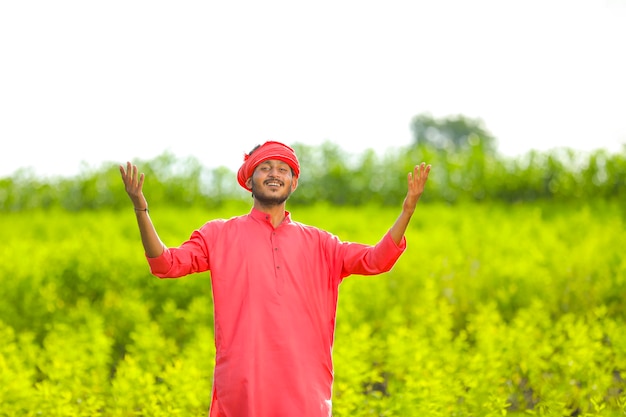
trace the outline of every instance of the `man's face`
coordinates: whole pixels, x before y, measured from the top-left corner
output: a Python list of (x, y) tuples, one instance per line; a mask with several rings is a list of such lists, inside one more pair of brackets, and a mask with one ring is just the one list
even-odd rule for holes
[(255, 169), (253, 175), (248, 181), (249, 186), (255, 199), (263, 205), (268, 206), (280, 205), (286, 201), (292, 192), (296, 189), (297, 183), (297, 178), (294, 178), (291, 167), (285, 162), (278, 160), (270, 160), (260, 163)]

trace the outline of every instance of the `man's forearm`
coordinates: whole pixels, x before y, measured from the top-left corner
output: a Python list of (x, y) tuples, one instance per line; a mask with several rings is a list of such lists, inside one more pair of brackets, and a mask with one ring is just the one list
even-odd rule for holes
[(155, 258), (159, 256), (163, 253), (165, 246), (159, 237), (147, 211), (136, 211), (137, 220), (140, 232), (142, 243), (147, 257)]
[(406, 231), (412, 215), (412, 212), (410, 212), (403, 210), (389, 231), (390, 234), (394, 242), (398, 245), (402, 242), (402, 239)]

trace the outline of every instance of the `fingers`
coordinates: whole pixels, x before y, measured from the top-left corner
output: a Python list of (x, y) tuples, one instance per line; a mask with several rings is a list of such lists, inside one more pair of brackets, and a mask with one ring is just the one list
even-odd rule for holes
[(136, 165), (132, 165), (131, 180), (134, 183), (136, 183), (138, 179), (138, 169)]
[(415, 165), (413, 171), (408, 173), (408, 191), (409, 195), (416, 196), (418, 199), (424, 190), (425, 186), (431, 167), (431, 165), (426, 165), (423, 161), (420, 165)]
[(424, 183), (428, 178), (429, 173), (431, 168), (431, 164), (427, 165), (424, 163), (423, 162), (420, 166), (420, 178), (423, 178)]
[(132, 167), (130, 162), (127, 162), (126, 166), (126, 170), (122, 164), (119, 165), (119, 169), (122, 176), (126, 179), (126, 177), (132, 173)]
[(144, 178), (144, 174), (139, 174), (138, 167), (134, 165), (127, 161), (126, 168), (125, 170), (123, 165), (118, 166), (124, 182), (127, 186), (137, 186), (141, 187), (143, 183)]
[(415, 166), (413, 172), (409, 172), (409, 180), (419, 181), (424, 182), (427, 180), (431, 167), (431, 164), (427, 165), (423, 162), (420, 164)]
[(418, 171), (418, 169), (420, 173), (427, 173), (430, 171), (431, 165), (426, 165), (425, 161), (420, 164), (415, 166), (415, 170)]

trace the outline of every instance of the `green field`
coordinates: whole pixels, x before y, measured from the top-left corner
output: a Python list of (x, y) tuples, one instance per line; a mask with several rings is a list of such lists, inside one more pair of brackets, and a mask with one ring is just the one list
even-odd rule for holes
[[(493, 416), (497, 415), (614, 416), (626, 414), (626, 238), (625, 229), (626, 211), (617, 202), (590, 204), (582, 201), (578, 204), (470, 204), (452, 205), (421, 203), (407, 233), (408, 249), (390, 273), (373, 277), (350, 276), (341, 285), (335, 348), (334, 416)], [(131, 205), (126, 210), (66, 211), (31, 210), (0, 214), (0, 256), (2, 263), (0, 294), (0, 416), (204, 416), (209, 405), (214, 351), (209, 273), (173, 280), (159, 280), (148, 273)], [(376, 243), (395, 219), (399, 209), (374, 207), (352, 208), (320, 205), (293, 208), (293, 220), (320, 226), (347, 240)], [(151, 207), (151, 215), (164, 242), (174, 247), (208, 219), (246, 213), (250, 207), (245, 203), (218, 209)]]

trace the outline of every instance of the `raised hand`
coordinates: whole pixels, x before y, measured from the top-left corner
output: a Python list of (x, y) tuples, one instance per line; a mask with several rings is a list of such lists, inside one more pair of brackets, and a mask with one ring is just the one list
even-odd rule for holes
[(427, 165), (423, 162), (420, 164), (415, 166), (412, 172), (408, 172), (407, 179), (408, 189), (406, 197), (403, 203), (403, 211), (412, 215), (416, 207), (417, 203), (423, 192), (426, 184), (431, 167), (431, 165)]
[(424, 190), (425, 185), (427, 181), (431, 166), (424, 163), (419, 164), (414, 167), (413, 171), (408, 173), (407, 178), (408, 191), (403, 203), (402, 210), (398, 218), (389, 231), (392, 238), (396, 244), (400, 244), (406, 231), (411, 218), (415, 211), (417, 203)]
[(119, 166), (120, 171), (125, 187), (127, 193), (134, 205), (136, 210), (143, 210), (147, 208), (147, 202), (143, 194), (142, 189), (145, 177), (143, 173), (139, 174), (137, 166), (127, 162), (126, 171), (123, 165)]

